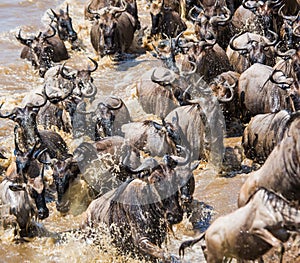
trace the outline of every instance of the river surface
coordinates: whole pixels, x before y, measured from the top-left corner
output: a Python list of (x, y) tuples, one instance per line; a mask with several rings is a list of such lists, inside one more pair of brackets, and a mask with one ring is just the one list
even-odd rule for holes
[[(22, 105), (22, 99), (30, 92), (41, 86), (43, 81), (29, 63), (19, 58), (22, 46), (15, 38), (21, 28), (23, 37), (35, 35), (47, 28), (49, 21), (47, 14), (50, 7), (56, 11), (66, 8), (66, 2), (57, 0), (45, 0), (41, 1), (35, 0), (22, 1), (14, 0), (2, 0), (0, 4), (0, 96), (3, 110), (9, 110), (18, 105)], [(35, 238), (26, 243), (17, 243), (12, 240), (13, 235), (11, 230), (2, 230), (0, 238), (0, 262), (6, 263), (25, 262), (120, 262), (141, 262), (128, 257), (119, 255), (118, 251), (110, 245), (108, 236), (103, 233), (98, 243), (93, 240), (84, 240), (80, 238), (71, 237), (64, 243), (56, 243), (52, 237), (43, 237)], [(219, 177), (214, 171), (203, 166), (196, 171), (195, 212), (191, 219), (186, 219), (180, 224), (174, 227), (174, 235), (170, 235), (164, 247), (173, 254), (178, 255), (178, 249), (181, 242), (196, 234), (193, 225), (198, 229), (207, 227), (207, 222), (218, 216), (228, 213), (236, 208), (236, 203), (238, 191), (246, 176), (240, 175), (229, 177)], [(140, 120), (144, 114), (138, 105), (135, 94), (136, 82), (145, 72), (160, 64), (160, 62), (147, 52), (142, 53), (136, 56), (128, 55), (128, 59), (117, 65), (113, 65), (111, 59), (105, 58), (100, 60), (98, 70), (93, 75), (98, 91), (97, 96), (113, 94), (124, 99), (134, 120)], [(88, 57), (97, 58), (89, 41), (89, 30), (91, 23), (83, 19), (83, 12), (85, 0), (69, 0), (69, 11), (82, 48), (81, 51), (72, 51), (68, 45), (70, 57), (66, 65), (79, 69), (85, 68), (90, 64)], [(62, 217), (56, 210), (54, 203), (48, 204), (50, 211), (50, 217), (40, 223), (49, 231), (54, 232), (77, 228), (82, 219), (76, 212)], [(14, 125), (12, 121), (0, 119), (0, 127), (1, 145), (7, 156), (12, 155), (13, 143), (12, 133)], [(188, 250), (183, 262), (204, 262), (200, 247), (196, 244), (192, 249)], [(143, 29), (150, 24), (150, 15), (145, 1), (138, 1), (139, 14)], [(226, 143), (231, 147), (240, 147), (240, 138), (227, 138)], [(80, 185), (79, 189), (84, 189), (84, 185)], [(101, 247), (97, 245), (100, 241)]]

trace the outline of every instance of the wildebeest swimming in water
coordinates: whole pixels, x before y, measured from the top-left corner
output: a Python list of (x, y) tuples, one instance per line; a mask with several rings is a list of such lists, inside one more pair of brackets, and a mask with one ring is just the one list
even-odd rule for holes
[(183, 220), (183, 211), (179, 201), (179, 191), (181, 178), (181, 174), (177, 174), (174, 170), (174, 166), (179, 165), (185, 165), (189, 156), (180, 161), (172, 159), (172, 157), (164, 157), (164, 163), (159, 163), (153, 158), (147, 158), (136, 170), (131, 170), (135, 178), (129, 179), (116, 189), (109, 192), (95, 200), (91, 203), (86, 212), (86, 216), (83, 224), (83, 228), (88, 227), (97, 228), (103, 224), (110, 226), (109, 230), (114, 243), (123, 251), (142, 255), (148, 259), (159, 259), (165, 262), (177, 262), (176, 257), (164, 251), (161, 246), (166, 237), (168, 229)]
[(253, 193), (245, 206), (241, 207), (229, 214), (219, 217), (211, 224), (207, 230), (194, 240), (184, 242), (180, 247), (180, 254), (183, 254), (185, 248), (190, 246), (200, 241), (204, 238), (206, 245), (206, 256), (207, 262), (214, 262), (219, 263), (223, 262), (223, 258), (235, 258), (239, 260), (255, 260), (261, 257), (273, 247), (281, 247), (281, 256), (280, 261), (281, 263), (284, 250), (283, 243), (287, 241), (290, 235), (289, 230), (299, 229), (300, 223), (299, 210), (291, 206), (288, 201), (275, 193), (264, 188), (260, 188)]
[(69, 55), (64, 43), (56, 34), (56, 29), (51, 25), (52, 33), (45, 32), (43, 33), (41, 32), (36, 36), (28, 38), (23, 38), (21, 35), (21, 29), (16, 37), (19, 42), (25, 46), (21, 53), (21, 58), (29, 60), (33, 64), (34, 68), (39, 70), (39, 76), (43, 77), (48, 69), (52, 67), (54, 62), (59, 62), (68, 59)]

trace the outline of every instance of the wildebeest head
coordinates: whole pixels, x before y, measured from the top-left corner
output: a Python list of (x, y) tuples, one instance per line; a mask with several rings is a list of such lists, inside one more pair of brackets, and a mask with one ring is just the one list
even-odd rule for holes
[(242, 55), (248, 55), (249, 57), (249, 61), (250, 65), (254, 65), (252, 64), (257, 63), (265, 64), (267, 59), (266, 52), (268, 48), (275, 45), (278, 39), (278, 35), (276, 33), (269, 30), (270, 33), (274, 35), (274, 40), (267, 43), (261, 37), (260, 41), (251, 38), (247, 32), (247, 41), (246, 45), (244, 45), (234, 44), (234, 41), (238, 42), (238, 38), (245, 33), (243, 32), (239, 34), (238, 34), (231, 38), (229, 45), (232, 50), (236, 51), (241, 52)]
[[(122, 100), (114, 96), (110, 96), (108, 101), (100, 102), (97, 106), (96, 110), (86, 111), (78, 109), (77, 112), (81, 114), (87, 115), (88, 114), (92, 114), (92, 120), (95, 125), (95, 139), (98, 140), (104, 137), (116, 135), (115, 123), (116, 116), (120, 113), (124, 119), (122, 122), (127, 122), (130, 117), (127, 109), (125, 105)], [(120, 112), (124, 109), (124, 115)]]
[(249, 10), (253, 12), (256, 16), (257, 20), (256, 22), (260, 23), (263, 28), (264, 32), (268, 34), (266, 30), (272, 29), (272, 24), (273, 14), (277, 12), (279, 7), (282, 3), (282, 1), (280, 0), (257, 1), (255, 1), (243, 0), (242, 4), (244, 8)]
[(300, 45), (299, 44), (300, 36), (298, 35), (297, 37), (297, 33), (295, 34), (297, 26), (297, 24), (299, 28), (299, 26), (300, 10), (297, 15), (298, 16), (290, 16), (284, 15), (282, 9), (283, 9), (285, 5), (284, 6), (283, 4), (278, 13), (283, 19), (283, 23), (280, 30), (280, 34), (281, 38), (288, 49), (295, 48)]
[[(9, 113), (5, 113), (7, 114), (0, 113), (0, 118), (8, 118), (16, 122), (19, 126), (19, 134), (21, 137), (21, 142), (19, 141), (26, 150), (27, 150), (31, 149), (34, 145), (40, 142), (40, 140), (36, 122), (36, 119), (39, 109), (46, 104), (47, 101), (44, 97), (44, 101), (42, 104), (38, 105), (34, 105), (30, 103), (28, 103), (25, 107), (21, 108), (20, 107), (16, 107)], [(0, 108), (1, 108), (3, 104), (2, 104)]]
[[(266, 82), (269, 80), (272, 84), (273, 86), (272, 88), (276, 90), (278, 88), (285, 91), (286, 93), (286, 101), (290, 106), (290, 108), (294, 111), (298, 111), (300, 106), (300, 102), (299, 98), (300, 96), (298, 83), (292, 78), (287, 77), (285, 73), (284, 72), (280, 70), (274, 69), (272, 73)], [(275, 109), (279, 101), (278, 96), (278, 92), (277, 92), (275, 93), (274, 94), (274, 98), (272, 98), (275, 103)]]
[(269, 79), (272, 83), (278, 85), (278, 87), (284, 90), (286, 90), (290, 88), (294, 81), (294, 79), (293, 78), (289, 78), (280, 70), (276, 70), (275, 68), (269, 78)]
[(69, 40), (71, 43), (77, 40), (77, 34), (73, 28), (72, 21), (72, 19), (69, 14), (69, 6), (67, 3), (66, 11), (65, 11), (61, 9), (57, 14), (52, 8), (51, 11), (53, 15), (48, 14), (49, 16), (56, 25), (56, 28), (58, 32), (59, 38), (64, 41)]
[(192, 172), (196, 169), (200, 162), (196, 162), (192, 167), (191, 164), (191, 154), (187, 147), (183, 147), (178, 145), (177, 146), (184, 157), (178, 156), (165, 155), (163, 158), (164, 162), (170, 169), (174, 169), (179, 180), (178, 184), (180, 196), (180, 203), (182, 206), (184, 208), (192, 202), (195, 188), (195, 180), (194, 176)]
[(53, 176), (56, 187), (57, 194), (57, 198), (56, 207), (59, 212), (66, 213), (69, 209), (69, 204), (68, 202), (64, 202), (63, 198), (66, 192), (69, 188), (70, 183), (75, 179), (80, 172), (77, 161), (71, 156), (65, 160), (57, 160), (53, 161), (54, 166), (53, 171)]
[(24, 57), (20, 56), (23, 58), (26, 58), (30, 60), (35, 69), (39, 69), (39, 73), (41, 77), (43, 77), (45, 73), (52, 65), (54, 53), (54, 49), (52, 45), (46, 40), (52, 37), (56, 34), (56, 32), (55, 28), (51, 26), (53, 32), (49, 35), (40, 32), (37, 36), (29, 38), (26, 39), (21, 36), (21, 29), (19, 32), (18, 36), (16, 36), (17, 40), (24, 45), (30, 49), (28, 50), (27, 51), (27, 55), (24, 54)]
[(196, 6), (194, 6), (189, 12), (188, 17), (195, 22), (195, 31), (199, 39), (205, 39), (206, 37), (207, 32), (213, 32), (213, 34), (217, 35), (218, 33), (218, 26), (223, 26), (230, 21), (232, 14), (230, 10), (225, 6), (216, 14), (212, 15), (211, 16), (206, 14), (205, 10)]
[(159, 209), (163, 214), (165, 218), (170, 225), (176, 224), (182, 221), (183, 215), (183, 211), (179, 203), (179, 199), (178, 178), (174, 170), (167, 165), (162, 163), (158, 163), (154, 158), (147, 158), (138, 168), (131, 171), (133, 175), (136, 174), (149, 185), (151, 193), (148, 194), (143, 201), (149, 204), (155, 203)]
[(36, 151), (34, 146), (29, 152), (25, 153), (21, 151), (17, 148), (15, 149), (16, 159), (16, 168), (18, 177), (18, 181), (13, 185), (13, 189), (10, 186), (11, 190), (24, 190), (25, 190), (25, 186), (30, 196), (34, 199), (36, 206), (39, 219), (46, 219), (49, 215), (49, 210), (46, 205), (45, 195), (44, 174), (44, 165), (37, 160), (44, 151)]
[(96, 12), (91, 10), (88, 6), (88, 12), (94, 15), (97, 20), (95, 22), (98, 27), (99, 33), (99, 52), (101, 56), (112, 55), (118, 52), (120, 48), (119, 40), (117, 36), (118, 32), (117, 26), (118, 18), (122, 13), (126, 11), (126, 6), (125, 8), (113, 7), (105, 7)]
[(213, 81), (209, 84), (214, 94), (218, 99), (219, 102), (229, 102), (233, 100), (236, 93), (234, 89), (237, 87), (237, 81), (238, 79), (231, 76), (230, 77), (230, 72), (226, 72), (217, 76)]
[(93, 63), (94, 64), (94, 68), (91, 69), (89, 66), (88, 69), (86, 69), (78, 70), (76, 75), (75, 82), (77, 88), (74, 92), (76, 96), (77, 95), (81, 97), (90, 98), (94, 97), (95, 96), (97, 92), (97, 88), (96, 87), (93, 83), (93, 78), (91, 77), (91, 73), (97, 70), (98, 66), (98, 63), (94, 60), (90, 58), (89, 58)]

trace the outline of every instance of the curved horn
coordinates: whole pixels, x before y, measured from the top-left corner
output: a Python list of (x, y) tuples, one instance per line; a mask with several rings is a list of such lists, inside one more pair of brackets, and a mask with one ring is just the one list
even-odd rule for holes
[(249, 52), (246, 46), (242, 47), (236, 47), (234, 44), (234, 40), (236, 39), (243, 34), (244, 34), (244, 32), (240, 32), (242, 33), (237, 34), (230, 39), (229, 45), (232, 50), (240, 52), (241, 51), (249, 53), (247, 52)]
[(48, 148), (45, 148), (41, 150), (40, 149), (35, 152), (33, 157), (35, 158), (33, 159), (39, 160), (41, 163), (49, 165), (51, 164), (51, 162), (47, 162), (42, 160), (40, 160), (40, 158), (42, 155), (43, 154), (48, 151)]
[(268, 33), (269, 31), (275, 38), (273, 41), (268, 44), (267, 43), (263, 45), (265, 46), (263, 47), (275, 46), (276, 42), (277, 44), (278, 38), (278, 34), (275, 32), (268, 29)]
[(288, 16), (284, 15), (282, 10), (285, 5), (284, 3), (280, 8), (278, 12), (278, 13), (283, 19), (288, 20), (292, 22), (295, 22), (299, 14), (299, 12), (297, 16)]
[(81, 92), (83, 96), (83, 97), (87, 98), (91, 98), (95, 96), (97, 92), (97, 89), (95, 85), (89, 85), (91, 86), (91, 90), (90, 92), (86, 92), (82, 89), (81, 88)]
[(283, 71), (281, 70), (275, 69), (270, 76), (269, 79), (272, 83), (278, 84), (281, 85), (279, 84), (284, 84), (290, 86), (294, 80), (291, 78), (286, 78), (285, 80), (279, 81), (281, 80), (276, 80), (274, 79), (274, 75), (278, 72), (280, 72), (285, 76)]
[(64, 78), (70, 80), (72, 80), (76, 78), (75, 74), (69, 75), (70, 74), (65, 74), (64, 71), (65, 66), (66, 62), (64, 62), (61, 66), (59, 71), (58, 73)]
[(296, 37), (300, 37), (300, 32), (298, 33), (295, 32), (300, 28), (300, 25), (297, 25), (297, 26), (293, 28), (293, 33)]
[[(83, 115), (94, 114), (96, 110), (87, 111), (80, 109), (81, 104), (85, 102), (83, 101), (82, 101), (78, 103), (76, 108), (76, 112)], [(103, 102), (102, 104), (106, 106)], [(101, 104), (101, 103), (102, 102), (98, 103)]]
[(243, 0), (242, 2), (242, 6), (246, 9), (250, 10), (251, 11), (255, 11), (257, 9), (258, 5), (258, 4), (257, 2), (250, 4), (248, 0)]
[[(0, 112), (0, 118), (9, 118), (14, 115), (15, 111), (15, 109), (13, 109), (11, 113), (3, 114)], [(4, 103), (5, 102), (1, 103), (0, 108), (1, 109)]]
[(212, 46), (216, 44), (216, 39), (215, 34), (211, 31), (207, 31), (207, 33), (205, 37), (205, 41), (206, 43), (202, 45), (203, 47), (208, 46)]
[(201, 99), (199, 98), (195, 99), (186, 99), (186, 102), (190, 104), (200, 104), (201, 103)]
[(52, 38), (51, 37), (55, 36), (56, 32), (56, 30), (50, 23), (50, 28), (52, 29), (53, 33), (49, 35), (46, 35), (45, 34), (44, 39)]
[(157, 68), (153, 70), (151, 77), (151, 81), (158, 84), (162, 86), (170, 85), (175, 79), (175, 73), (171, 70), (166, 70), (161, 77), (162, 78), (157, 78), (159, 77), (155, 76), (155, 71), (156, 73), (157, 69), (164, 69), (162, 68)]
[(119, 103), (115, 106), (111, 106), (110, 104), (105, 104), (106, 107), (111, 110), (117, 110), (121, 108), (123, 104), (123, 101), (121, 99), (114, 96), (110, 96), (110, 98), (112, 98), (118, 100)]
[(171, 156), (172, 158), (176, 160), (178, 166), (183, 166), (189, 163), (191, 159), (191, 155), (189, 149), (187, 147), (179, 146), (181, 145), (176, 145), (176, 148), (179, 148), (180, 151), (185, 153), (184, 154), (185, 157), (182, 161), (181, 158), (176, 158), (176, 156)]
[(52, 13), (57, 20), (58, 16), (52, 8), (50, 9)]
[(279, 57), (286, 58), (291, 58), (296, 52), (296, 50), (294, 49), (290, 49), (285, 52), (281, 52), (279, 49), (279, 46), (282, 42), (281, 41), (276, 44), (274, 49), (276, 53)]
[(19, 35), (15, 36), (18, 41), (22, 44), (28, 46), (29, 48), (32, 42), (32, 40), (30, 39), (26, 39), (21, 36), (21, 29), (20, 29), (18, 34)]
[(191, 63), (193, 67), (193, 69), (189, 71), (184, 71), (180, 70), (180, 75), (182, 76), (186, 76), (191, 75), (195, 73), (196, 73), (197, 69), (197, 64), (195, 62), (191, 61), (189, 61), (190, 65)]
[[(189, 17), (192, 21), (197, 22), (199, 22), (200, 24), (201, 21), (202, 20), (197, 18), (201, 12), (202, 11), (203, 11), (205, 10), (198, 7), (195, 5), (194, 4), (193, 8), (191, 8), (189, 12), (187, 17)], [(194, 10), (197, 10), (198, 13), (196, 18), (192, 16), (192, 14)]]
[[(90, 9), (90, 7), (92, 2), (91, 0), (87, 7), (87, 12), (92, 15), (96, 18), (98, 18), (102, 15), (101, 14), (95, 11)], [(99, 10), (100, 12), (103, 8)]]
[(222, 16), (218, 15), (220, 16), (215, 15), (217, 16), (212, 16), (209, 21), (211, 25), (212, 24), (224, 24), (224, 23), (229, 21), (230, 20), (232, 16), (232, 13), (225, 5), (224, 8), (226, 12), (225, 18), (224, 16)]
[(122, 0), (121, 3), (122, 3), (122, 7), (120, 7), (110, 6), (110, 10), (109, 12), (114, 15), (117, 13), (121, 13), (126, 11), (128, 3), (127, 5), (127, 2), (126, 2)]
[(54, 104), (58, 104), (57, 103), (62, 101), (69, 97), (72, 93), (74, 89), (74, 86), (67, 95), (63, 96), (49, 97), (46, 90), (46, 85), (44, 85), (43, 90), (43, 95), (45, 96), (47, 100), (46, 101), (48, 100), (49, 101)]
[(223, 102), (228, 102), (232, 101), (232, 100), (234, 97), (234, 88), (236, 87), (236, 83), (233, 84), (229, 86), (228, 87), (228, 88), (230, 92), (230, 97), (228, 98), (222, 97), (217, 96), (219, 97), (217, 97), (218, 101)]
[(159, 166), (159, 164), (155, 159), (150, 157), (150, 158), (145, 159), (145, 161), (137, 168), (133, 170), (131, 168), (130, 171), (132, 174), (137, 174), (144, 171), (148, 171), (152, 172), (151, 171)]
[(97, 70), (98, 66), (98, 63), (94, 60), (92, 58), (88, 57), (93, 63), (94, 64), (94, 68), (92, 69), (88, 68), (88, 71), (91, 73)]
[(36, 93), (37, 95), (42, 96), (44, 100), (42, 104), (38, 105), (36, 105), (32, 103), (27, 103), (25, 107), (34, 108), (40, 108), (46, 105), (47, 101), (47, 98), (45, 94), (42, 94)]
[(69, 15), (69, 4), (67, 2), (66, 10), (66, 14)]

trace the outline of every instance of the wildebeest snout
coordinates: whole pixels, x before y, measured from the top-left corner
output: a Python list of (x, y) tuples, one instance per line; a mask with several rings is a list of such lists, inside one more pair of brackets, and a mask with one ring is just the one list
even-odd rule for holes
[(177, 212), (167, 211), (166, 216), (167, 221), (172, 225), (175, 224), (180, 223), (183, 219), (182, 213), (178, 211)]

